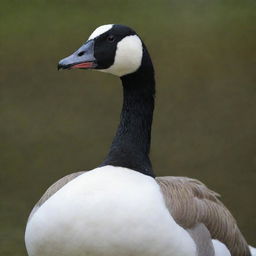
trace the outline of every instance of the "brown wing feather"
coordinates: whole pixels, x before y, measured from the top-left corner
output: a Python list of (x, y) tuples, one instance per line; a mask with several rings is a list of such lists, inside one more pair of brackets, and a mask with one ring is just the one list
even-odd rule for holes
[(183, 177), (172, 177), (167, 176), (165, 177), (157, 177), (156, 180), (160, 186), (168, 209), (177, 223), (186, 229), (190, 229), (199, 224), (202, 223), (206, 226), (210, 233), (211, 237), (224, 243), (230, 251), (232, 256), (249, 256), (251, 255), (246, 241), (240, 231), (235, 220), (231, 214), (218, 198), (219, 195), (209, 189), (202, 183), (194, 179)]

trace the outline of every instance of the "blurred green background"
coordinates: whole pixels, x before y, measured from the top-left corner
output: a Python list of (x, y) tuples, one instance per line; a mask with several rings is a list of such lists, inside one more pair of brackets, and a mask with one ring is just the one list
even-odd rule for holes
[(155, 65), (157, 82), (157, 101), (153, 125), (151, 158), (157, 175), (177, 175), (197, 178), (222, 195), (222, 199), (232, 212), (249, 243), (256, 245), (256, 209), (255, 205), (256, 189), (256, 43), (256, 2), (252, 0), (228, 1), (216, 0), (212, 1), (194, 0), (125, 1), (115, 0), (96, 1), (78, 0), (1, 0), (0, 19), (0, 57), (1, 61), (0, 88), (0, 186), (1, 190), (0, 207), (0, 255), (26, 255), (23, 239), (26, 222), (30, 210), (46, 189), (59, 178), (72, 172), (91, 169), (100, 164), (106, 154), (117, 125), (122, 101), (120, 81), (113, 76), (98, 72), (76, 70), (65, 72), (58, 72), (56, 68), (58, 60), (70, 54), (85, 41), (93, 30), (100, 25), (111, 23), (125, 24), (134, 28), (144, 40), (149, 49)]

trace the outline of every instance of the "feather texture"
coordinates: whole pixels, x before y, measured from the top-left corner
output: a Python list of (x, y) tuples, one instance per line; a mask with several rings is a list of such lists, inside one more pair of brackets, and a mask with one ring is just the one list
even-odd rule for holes
[(247, 244), (237, 225), (236, 221), (228, 210), (218, 198), (220, 195), (207, 188), (204, 184), (197, 180), (184, 177), (175, 177), (167, 176), (165, 177), (157, 177), (156, 180), (161, 188), (165, 201), (167, 207), (175, 221), (181, 226), (186, 229), (191, 229), (200, 223), (204, 224), (209, 231), (212, 239), (216, 239), (225, 244), (230, 251), (232, 256), (249, 256), (251, 255)]

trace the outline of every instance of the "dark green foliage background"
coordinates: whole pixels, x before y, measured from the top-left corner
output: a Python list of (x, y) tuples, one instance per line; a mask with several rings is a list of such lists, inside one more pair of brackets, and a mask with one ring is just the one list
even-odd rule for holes
[(0, 255), (26, 255), (23, 239), (26, 220), (32, 207), (48, 186), (61, 177), (69, 173), (93, 168), (99, 164), (105, 156), (117, 125), (122, 100), (120, 81), (112, 75), (87, 71), (56, 72), (57, 61), (71, 53), (84, 42), (92, 31), (101, 24), (112, 23), (126, 24), (134, 28), (146, 42), (155, 64), (157, 81), (157, 98), (152, 135), (152, 146), (151, 157), (157, 175), (177, 175), (197, 178), (222, 195), (222, 199), (235, 216), (242, 231), (250, 243), (255, 245), (256, 217), (255, 199), (256, 193), (256, 54), (256, 2), (252, 0), (231, 1), (213, 0), (126, 1), (114, 0), (97, 1), (61, 0), (1, 0), (0, 17), (0, 57), (1, 63), (0, 86), (0, 187), (1, 191), (0, 206)]

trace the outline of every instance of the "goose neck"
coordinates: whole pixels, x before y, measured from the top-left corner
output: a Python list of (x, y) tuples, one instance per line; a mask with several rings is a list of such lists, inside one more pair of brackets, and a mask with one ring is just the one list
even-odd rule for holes
[(123, 103), (120, 121), (116, 134), (114, 138), (108, 155), (103, 165), (108, 165), (119, 166), (129, 168), (150, 176), (154, 176), (152, 169), (151, 162), (149, 157), (151, 137), (151, 128), (153, 116), (154, 104), (155, 87), (154, 72), (151, 60), (144, 57), (140, 69), (134, 73), (121, 77), (123, 88)]

